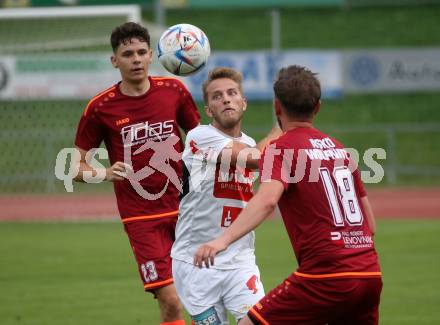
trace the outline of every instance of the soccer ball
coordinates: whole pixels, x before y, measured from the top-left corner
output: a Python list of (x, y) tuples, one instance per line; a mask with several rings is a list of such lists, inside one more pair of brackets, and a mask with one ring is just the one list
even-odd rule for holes
[(203, 31), (194, 25), (186, 24), (178, 24), (168, 28), (161, 36), (158, 43), (158, 57), (159, 61), (166, 70), (178, 76), (186, 76), (195, 73), (204, 67), (210, 54), (210, 46), (208, 38)]

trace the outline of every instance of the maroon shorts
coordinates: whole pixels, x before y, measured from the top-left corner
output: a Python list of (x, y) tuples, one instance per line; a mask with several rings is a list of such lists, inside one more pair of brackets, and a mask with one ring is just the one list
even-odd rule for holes
[(154, 290), (173, 283), (170, 252), (175, 238), (175, 228), (178, 217), (162, 218), (157, 220), (139, 221), (123, 224), (127, 234), (134, 254), (137, 261), (139, 273), (143, 282), (145, 291), (154, 292)]
[(271, 291), (249, 310), (248, 315), (255, 324), (270, 325), (284, 324), (319, 325), (348, 325), (352, 324), (361, 325), (378, 325), (378, 311), (382, 286), (382, 280), (378, 278), (345, 278), (312, 280), (294, 276)]

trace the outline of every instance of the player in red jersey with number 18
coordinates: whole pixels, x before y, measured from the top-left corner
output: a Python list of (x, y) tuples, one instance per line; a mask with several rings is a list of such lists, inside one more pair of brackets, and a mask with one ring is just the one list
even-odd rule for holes
[(349, 155), (340, 143), (313, 127), (313, 120), (319, 110), (321, 90), (319, 82), (313, 73), (303, 67), (291, 66), (281, 69), (274, 84), (275, 98), (275, 110), (284, 134), (267, 147), (260, 161), (261, 187), (232, 225), (218, 238), (200, 247), (194, 257), (194, 263), (199, 266), (212, 264), (216, 254), (260, 224), (278, 205), (299, 265), (298, 269), (251, 308), (239, 325), (263, 324), (340, 325), (354, 324), (359, 325), (378, 325), (378, 311), (382, 286), (381, 273), (373, 238), (375, 227), (374, 216), (358, 171), (350, 162)]
[[(169, 325), (184, 325), (182, 308), (173, 283), (170, 252), (175, 237), (174, 232), (178, 213), (181, 170), (180, 154), (183, 149), (179, 128), (188, 131), (198, 125), (200, 117), (191, 95), (179, 80), (171, 78), (148, 77), (148, 69), (152, 59), (149, 32), (137, 23), (126, 23), (112, 30), (111, 43), (113, 50), (111, 61), (114, 67), (120, 70), (122, 80), (93, 98), (86, 107), (79, 123), (75, 144), (81, 155), (77, 180), (83, 182), (102, 173), (104, 179), (113, 182), (120, 215), (138, 264), (138, 268), (145, 290), (153, 293), (158, 300), (162, 323)], [(100, 146), (101, 142), (105, 143), (112, 166), (104, 170), (96, 170), (90, 166), (88, 152)]]

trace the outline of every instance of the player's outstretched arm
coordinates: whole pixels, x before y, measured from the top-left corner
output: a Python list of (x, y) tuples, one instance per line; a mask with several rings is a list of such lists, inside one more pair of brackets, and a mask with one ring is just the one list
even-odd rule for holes
[(204, 264), (208, 269), (210, 265), (214, 265), (214, 257), (220, 252), (226, 249), (229, 245), (254, 229), (266, 219), (274, 210), (284, 190), (284, 187), (281, 182), (272, 179), (271, 181), (262, 183), (256, 195), (251, 199), (246, 207), (228, 229), (219, 237), (199, 247), (194, 257), (194, 265), (202, 268)]
[(365, 196), (361, 198), (361, 204), (363, 205), (365, 213), (367, 218), (368, 224), (373, 235), (375, 234), (376, 230), (376, 223), (374, 213), (371, 205), (367, 196)]
[(257, 143), (256, 147), (250, 147), (245, 144), (238, 141), (231, 141), (229, 145), (224, 148), (218, 157), (218, 162), (221, 163), (222, 159), (230, 161), (230, 166), (238, 166), (242, 168), (259, 169), (259, 160), (262, 152), (267, 145), (272, 141), (278, 138), (282, 134), (282, 130), (276, 124), (272, 129), (267, 136)]
[(231, 141), (221, 152), (217, 158), (217, 162), (222, 163), (229, 162), (229, 166), (238, 166), (244, 168), (257, 169), (261, 153), (258, 149), (254, 147), (250, 147), (243, 143), (236, 141)]
[(128, 170), (123, 162), (117, 162), (108, 168), (93, 168), (87, 161), (87, 151), (80, 148), (76, 147), (79, 152), (79, 157), (76, 158), (77, 163), (79, 164), (78, 173), (74, 180), (81, 182), (87, 182), (87, 178), (95, 177), (96, 178), (99, 174), (103, 175), (103, 179), (109, 181), (118, 181), (123, 180)]

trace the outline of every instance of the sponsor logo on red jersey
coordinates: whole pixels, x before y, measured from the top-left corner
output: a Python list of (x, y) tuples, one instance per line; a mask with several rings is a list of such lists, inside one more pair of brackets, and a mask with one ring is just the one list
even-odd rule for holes
[(129, 147), (135, 145), (144, 143), (148, 141), (162, 141), (169, 137), (174, 131), (174, 120), (169, 120), (161, 122), (151, 123), (147, 121), (126, 126), (121, 129), (122, 142), (124, 143), (124, 147)]

